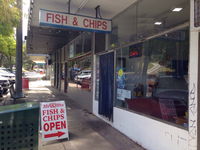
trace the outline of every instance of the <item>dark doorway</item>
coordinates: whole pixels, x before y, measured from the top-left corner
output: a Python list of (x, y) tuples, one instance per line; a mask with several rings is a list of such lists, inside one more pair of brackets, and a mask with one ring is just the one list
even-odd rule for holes
[(65, 63), (65, 71), (64, 76), (65, 74), (64, 81), (65, 79), (64, 86), (64, 92), (67, 92), (68, 86), (68, 65), (69, 64)]
[(114, 82), (114, 53), (112, 52), (100, 56), (100, 74), (99, 91), (99, 114), (104, 116), (108, 118), (110, 120), (112, 120), (113, 114), (113, 100)]

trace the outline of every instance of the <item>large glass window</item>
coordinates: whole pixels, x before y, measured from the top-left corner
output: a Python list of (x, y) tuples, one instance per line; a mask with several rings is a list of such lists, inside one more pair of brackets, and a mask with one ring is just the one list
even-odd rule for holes
[(91, 90), (91, 84), (92, 72), (91, 68), (92, 62), (91, 55), (87, 56), (86, 56), (72, 60), (68, 61), (68, 75), (69, 87), (75, 87), (83, 89)]
[(189, 0), (176, 0), (172, 1), (162, 0), (140, 0), (131, 6), (112, 20), (112, 32), (110, 40), (110, 48), (116, 47), (122, 45), (141, 39), (145, 39), (147, 37), (166, 30), (178, 25), (189, 21)]
[(83, 49), (84, 53), (91, 51), (92, 47), (91, 49), (92, 45), (92, 33), (87, 32), (83, 34)]
[(188, 29), (183, 29), (181, 30), (175, 31), (158, 37), (117, 50), (116, 59), (116, 96), (115, 105), (123, 108), (138, 112), (161, 119), (181, 125), (186, 127), (188, 124), (188, 69), (189, 47), (189, 33)]
[(78, 36), (74, 42), (75, 42), (75, 52), (76, 52), (75, 56), (79, 56), (79, 55), (83, 54), (83, 38), (81, 34), (79, 37)]

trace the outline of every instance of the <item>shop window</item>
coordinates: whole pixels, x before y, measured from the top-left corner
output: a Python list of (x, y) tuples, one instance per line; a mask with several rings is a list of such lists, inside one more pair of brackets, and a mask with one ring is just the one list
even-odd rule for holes
[(83, 47), (84, 53), (91, 51), (92, 47), (91, 49), (92, 45), (92, 33), (87, 32), (84, 34), (83, 35), (84, 42)]
[(188, 126), (188, 69), (189, 47), (189, 33), (188, 29), (184, 29), (176, 31), (158, 37), (117, 50), (116, 59), (116, 98), (115, 105), (129, 110), (142, 113), (150, 116), (168, 121), (186, 127)]
[(106, 34), (104, 33), (95, 33), (95, 53), (97, 53), (101, 52), (105, 50), (105, 38)]
[(91, 56), (86, 56), (84, 57), (75, 59), (68, 62), (68, 82), (69, 82), (68, 86), (71, 87), (79, 88), (81, 89), (90, 91), (91, 89), (91, 82), (92, 72), (91, 68), (92, 62)]
[[(189, 21), (189, 11), (190, 5), (188, 0), (166, 1), (168, 0), (140, 0), (131, 6), (112, 20), (112, 31), (110, 41), (110, 47), (108, 48), (113, 48), (133, 42), (151, 36), (171, 28)], [(175, 8), (180, 8), (180, 9), (175, 11)], [(159, 6), (158, 8), (155, 6)]]
[(79, 56), (79, 55), (83, 54), (83, 39), (81, 34), (75, 41), (75, 52), (76, 52), (75, 56)]
[(71, 58), (75, 56), (74, 42), (73, 42), (69, 44), (69, 54), (68, 52), (69, 56), (68, 54), (69, 58)]
[(112, 31), (110, 41), (110, 48), (113, 48), (118, 46), (121, 45), (129, 43), (130, 41), (134, 41), (135, 40), (136, 32), (136, 5), (133, 5), (130, 7), (125, 11), (116, 17), (112, 20)]

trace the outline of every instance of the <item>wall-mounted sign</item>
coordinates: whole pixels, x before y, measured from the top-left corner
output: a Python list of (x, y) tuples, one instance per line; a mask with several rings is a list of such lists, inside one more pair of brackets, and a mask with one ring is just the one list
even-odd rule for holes
[(138, 44), (133, 45), (129, 47), (129, 58), (133, 58), (142, 56), (142, 43), (138, 43)]
[(131, 99), (131, 91), (130, 90), (120, 89), (118, 87), (117, 92), (117, 99), (119, 100), (123, 100), (124, 101), (126, 99)]
[(39, 22), (41, 26), (50, 26), (60, 28), (67, 28), (79, 30), (93, 31), (98, 32), (111, 32), (111, 20), (101, 19), (99, 19), (91, 17), (77, 15), (64, 13), (62, 12), (58, 12), (47, 10), (45, 10), (41, 9), (40, 12)]
[(67, 122), (67, 118), (66, 111), (65, 102), (63, 101), (56, 101), (54, 102), (44, 102), (40, 103), (41, 120), (42, 134), (42, 139), (45, 141), (56, 140), (65, 138), (69, 138)]

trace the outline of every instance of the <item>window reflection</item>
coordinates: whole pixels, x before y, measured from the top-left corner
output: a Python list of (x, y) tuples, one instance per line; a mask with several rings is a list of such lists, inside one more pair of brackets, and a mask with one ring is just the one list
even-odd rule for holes
[[(135, 3), (126, 10), (117, 16), (112, 20), (112, 31), (110, 43), (110, 48), (113, 48), (118, 46), (127, 44), (131, 42), (136, 41), (140, 39), (145, 39), (145, 38), (156, 34), (171, 28), (189, 21), (189, 11), (190, 5), (188, 0), (178, 0), (174, 1), (160, 0), (141, 0), (136, 3)], [(174, 11), (172, 10), (177, 7), (182, 8), (181, 11)], [(155, 3), (157, 7), (155, 7)]]
[(187, 126), (188, 102), (188, 67), (189, 45), (189, 33), (188, 29), (182, 29), (150, 40), (117, 50), (116, 65), (116, 105), (124, 108), (139, 112), (184, 126)]
[(91, 56), (88, 56), (74, 60), (69, 61), (68, 64), (68, 72), (69, 76), (68, 79), (69, 83), (68, 86), (71, 87), (75, 87), (80, 88), (84, 90), (91, 90), (91, 79), (92, 75), (91, 66), (92, 65)]

